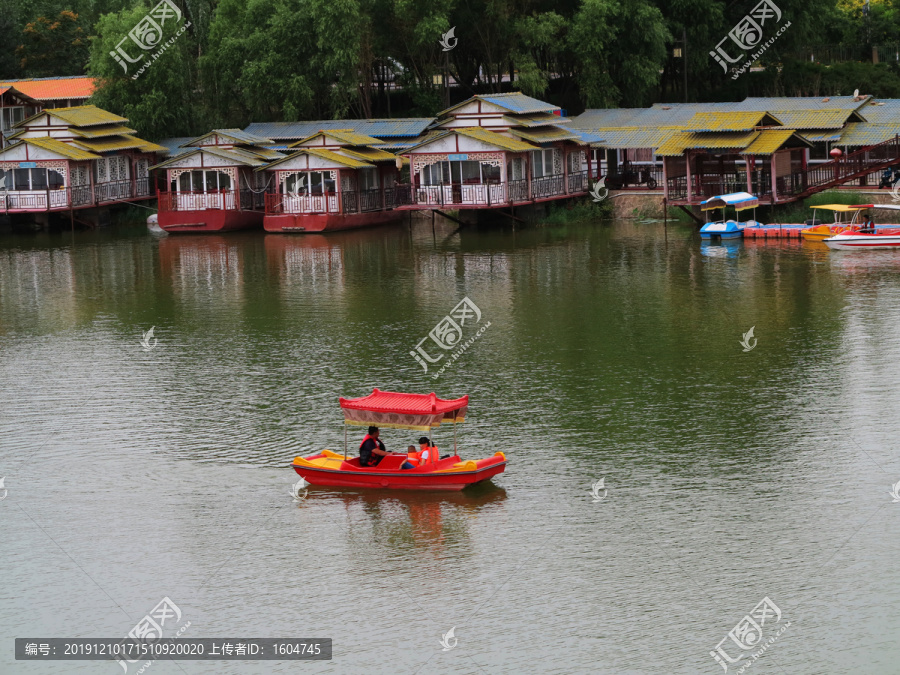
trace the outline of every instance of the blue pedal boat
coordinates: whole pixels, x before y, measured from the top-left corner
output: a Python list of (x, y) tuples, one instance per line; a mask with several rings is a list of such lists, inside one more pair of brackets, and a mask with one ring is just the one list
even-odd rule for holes
[[(746, 221), (737, 220), (738, 212), (750, 209), (755, 209), (759, 204), (758, 199), (750, 193), (744, 192), (739, 192), (711, 197), (700, 204), (701, 211), (709, 211), (722, 208), (722, 219), (717, 221), (710, 221), (701, 227), (700, 234), (702, 239), (709, 239), (714, 238), (729, 239), (742, 237), (744, 228), (750, 226), (759, 226), (754, 213), (753, 218)], [(735, 208), (735, 219), (725, 219), (727, 207)]]

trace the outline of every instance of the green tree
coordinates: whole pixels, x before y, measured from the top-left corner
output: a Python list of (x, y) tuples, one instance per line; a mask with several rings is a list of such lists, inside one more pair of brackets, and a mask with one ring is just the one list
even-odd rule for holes
[[(140, 136), (150, 140), (198, 133), (203, 127), (197, 124), (196, 109), (203, 94), (195, 89), (196, 73), (193, 56), (194, 48), (189, 32), (178, 35), (176, 30), (165, 29), (162, 43), (152, 50), (142, 51), (128, 38), (122, 45), (131, 58), (144, 57), (138, 63), (129, 63), (124, 59), (127, 70), (112, 54), (134, 26), (147, 14), (149, 8), (141, 4), (132, 8), (102, 16), (96, 26), (97, 36), (92, 43), (88, 68), (89, 75), (99, 78), (99, 85), (90, 102), (102, 108), (127, 117)], [(160, 53), (163, 44), (169, 45)]]

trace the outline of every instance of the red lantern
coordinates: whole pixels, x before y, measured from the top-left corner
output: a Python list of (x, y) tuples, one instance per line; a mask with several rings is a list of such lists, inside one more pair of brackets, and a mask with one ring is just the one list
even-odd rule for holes
[(840, 157), (843, 154), (840, 148), (834, 148), (829, 152), (830, 156), (836, 159)]

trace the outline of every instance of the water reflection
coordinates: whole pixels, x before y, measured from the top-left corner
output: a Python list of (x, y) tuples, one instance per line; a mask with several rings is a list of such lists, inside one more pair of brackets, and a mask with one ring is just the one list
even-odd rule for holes
[(310, 488), (306, 499), (298, 508), (308, 508), (319, 502), (327, 503), (337, 501), (342, 504), (353, 547), (362, 557), (401, 556), (412, 549), (436, 558), (444, 557), (449, 551), (466, 551), (471, 549), (469, 538), (471, 524), (482, 512), (500, 507), (507, 498), (506, 490), (490, 481), (460, 491), (446, 492), (332, 489)]
[(726, 240), (716, 241), (702, 240), (700, 247), (701, 253), (709, 257), (718, 258), (737, 258), (740, 252), (742, 244), (742, 239), (735, 239), (731, 240)]

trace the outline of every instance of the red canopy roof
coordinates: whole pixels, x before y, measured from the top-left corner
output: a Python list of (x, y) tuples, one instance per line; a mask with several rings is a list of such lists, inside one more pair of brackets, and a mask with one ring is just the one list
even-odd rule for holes
[(468, 395), (455, 399), (448, 400), (438, 398), (435, 393), (425, 394), (390, 392), (384, 391), (374, 388), (372, 394), (357, 398), (339, 398), (341, 408), (374, 412), (413, 415), (424, 415), (450, 412), (468, 406)]

